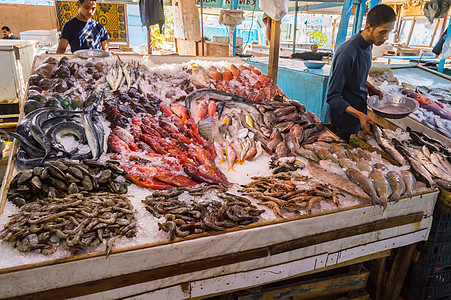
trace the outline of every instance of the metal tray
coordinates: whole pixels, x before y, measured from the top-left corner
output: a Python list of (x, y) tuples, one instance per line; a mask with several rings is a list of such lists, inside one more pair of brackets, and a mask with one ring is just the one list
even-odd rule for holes
[(402, 96), (398, 96), (384, 95), (383, 99), (379, 99), (378, 95), (370, 97), (367, 101), (368, 106), (378, 115), (386, 118), (393, 119), (398, 119), (403, 118), (407, 116), (411, 113), (418, 109), (419, 105), (418, 101), (411, 98)]
[(82, 49), (74, 52), (74, 55), (78, 56), (78, 57), (87, 59), (88, 58), (102, 58), (107, 57), (111, 55), (111, 53), (102, 50), (92, 49)]

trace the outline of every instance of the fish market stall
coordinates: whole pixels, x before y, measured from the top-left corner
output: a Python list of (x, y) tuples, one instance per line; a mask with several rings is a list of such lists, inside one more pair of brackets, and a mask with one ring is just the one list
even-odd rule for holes
[(141, 295), (148, 297), (176, 299), (214, 295), (386, 256), (387, 250), (412, 244), (427, 238), (438, 193), (437, 189), (416, 180), (407, 165), (391, 164), (378, 153), (351, 147), (330, 134), (316, 115), (305, 108), (302, 101), (292, 101), (265, 75), (240, 59), (222, 58), (147, 57), (126, 55), (84, 60), (77, 57), (50, 56), (36, 57), (20, 122), (15, 133), (5, 133), (15, 140), (2, 189), (0, 224), (0, 296), (5, 297), (61, 298), (73, 297), (117, 298)]
[[(329, 117), (328, 112), (328, 105), (326, 102), (326, 96), (330, 71), (330, 66), (326, 65), (320, 69), (315, 69), (307, 68), (301, 60), (293, 59), (279, 59), (279, 65), (277, 81), (279, 86), (290, 99), (299, 101), (305, 105), (308, 111), (315, 113), (325, 123)], [(268, 58), (257, 58), (259, 57), (246, 60), (249, 64), (257, 68), (261, 71), (266, 74), (268, 73)]]
[[(408, 127), (425, 133), (429, 136), (437, 139), (445, 143), (446, 145), (451, 146), (451, 83), (451, 77), (447, 75), (442, 74), (421, 66), (394, 66), (386, 65), (393, 73), (387, 77), (377, 75), (372, 78), (377, 84), (381, 84), (380, 88), (384, 92), (396, 95), (404, 95), (418, 100), (420, 105), (419, 109), (405, 118), (397, 119), (385, 119), (375, 115), (371, 110), (369, 113), (376, 121), (385, 123), (388, 127), (388, 122), (404, 129)], [(390, 81), (393, 76), (396, 81), (392, 81), (388, 85), (383, 83), (385, 81)]]

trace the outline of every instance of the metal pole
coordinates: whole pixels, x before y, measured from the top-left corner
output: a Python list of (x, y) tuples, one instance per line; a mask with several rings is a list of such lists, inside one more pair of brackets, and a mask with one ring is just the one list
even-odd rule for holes
[(355, 10), (355, 15), (353, 29), (353, 34), (354, 34), (358, 33), (361, 29), (362, 28), (363, 18), (365, 13), (365, 9), (367, 0), (361, 0), (359, 5)]
[(349, 20), (351, 13), (353, 4), (353, 0), (344, 0), (343, 6), (342, 13), (340, 20), (339, 29), (338, 27), (336, 42), (335, 46), (335, 50), (346, 40), (347, 30), (349, 24)]
[(370, 0), (370, 4), (369, 9), (370, 10), (375, 6), (379, 4), (380, 4), (381, 0)]
[[(436, 71), (443, 73), (444, 69), (445, 62), (446, 58), (442, 59), (441, 59), (439, 63), (438, 70)], [(445, 42), (449, 36), (450, 38), (451, 33), (450, 32), (451, 28), (451, 24), (449, 25), (448, 26), (447, 32), (446, 34), (444, 38), (445, 38)], [(444, 49), (442, 47), (442, 53)]]
[(203, 19), (203, 0), (200, 1), (201, 11), (201, 49), (202, 56), (205, 56), (204, 34)]
[(294, 24), (294, 28), (293, 33), (294, 31), (293, 44), (293, 54), (295, 53), (296, 49), (296, 40), (297, 26), (297, 22), (298, 6), (298, 0), (296, 0), (295, 5), (295, 13)]
[[(232, 42), (233, 48), (233, 56), (236, 56), (236, 34), (237, 30), (236, 29), (236, 25), (233, 29), (233, 44)], [(239, 0), (233, 0), (232, 5), (232, 9), (235, 10), (237, 9), (238, 1)]]

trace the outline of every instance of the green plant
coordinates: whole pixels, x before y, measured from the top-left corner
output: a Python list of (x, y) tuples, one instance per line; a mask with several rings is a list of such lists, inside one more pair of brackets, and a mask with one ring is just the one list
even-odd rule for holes
[(165, 43), (171, 42), (174, 35), (174, 15), (172, 6), (164, 6), (165, 24), (164, 30), (164, 34), (160, 33), (159, 25), (155, 25), (151, 26), (152, 31), (151, 35), (152, 39), (152, 47), (154, 50), (161, 51), (164, 47)]
[(319, 30), (314, 30), (309, 32), (309, 38), (310, 42), (316, 44), (320, 47), (323, 47), (326, 43), (328, 40), (326, 34)]

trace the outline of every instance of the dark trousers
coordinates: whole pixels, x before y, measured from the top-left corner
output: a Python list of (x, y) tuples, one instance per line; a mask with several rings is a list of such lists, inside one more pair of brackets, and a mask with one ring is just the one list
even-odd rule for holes
[(348, 142), (349, 142), (350, 136), (352, 134), (356, 134), (361, 130), (361, 126), (359, 122), (358, 124), (353, 126), (349, 127), (342, 128), (336, 127), (336, 134), (342, 139)]

